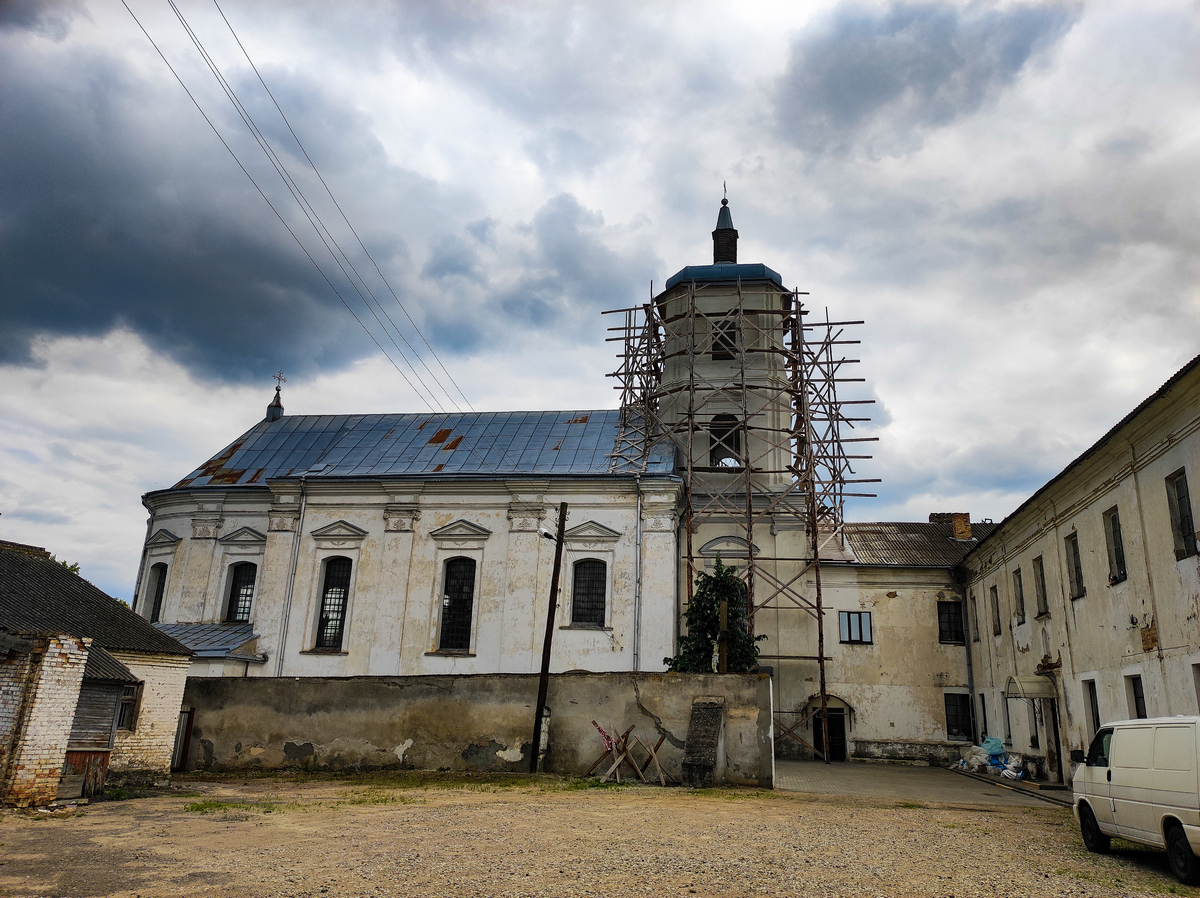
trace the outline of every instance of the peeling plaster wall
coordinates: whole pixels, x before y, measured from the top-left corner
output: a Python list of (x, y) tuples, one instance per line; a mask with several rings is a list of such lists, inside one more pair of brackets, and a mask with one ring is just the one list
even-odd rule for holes
[[(1039, 757), (1044, 767), (1050, 722), (1042, 706), (1032, 718), (1027, 701), (1009, 700), (1009, 726), (1003, 723), (1003, 692), (1008, 676), (1035, 676), (1039, 667), (1052, 673), (1058, 697), (1062, 751), (1088, 746), (1093, 729), (1085, 681), (1095, 682), (1101, 723), (1134, 717), (1126, 678), (1140, 675), (1149, 717), (1196, 713), (1200, 704), (1200, 556), (1175, 559), (1165, 478), (1185, 468), (1195, 520), (1200, 521), (1200, 370), (1192, 370), (1091, 451), (1088, 456), (1049, 483), (966, 558), (970, 590), (978, 604), (980, 640), (971, 642), (975, 669), (977, 714), (979, 692), (985, 696), (992, 735), (1002, 735), (1015, 751)], [(1112, 584), (1103, 515), (1115, 505), (1119, 513), (1128, 578)], [(1071, 598), (1064, 541), (1072, 533), (1079, 543), (1085, 595)], [(1047, 611), (1038, 615), (1032, 571), (1036, 557), (1044, 559)], [(1025, 593), (1025, 621), (1019, 621), (1012, 576), (1020, 569)], [(1001, 633), (993, 634), (989, 589), (996, 586), (1001, 612)], [(1030, 747), (1036, 725), (1039, 746)]]
[[(564, 481), (309, 483), (302, 520), (298, 482), (271, 482), (270, 489), (180, 490), (153, 497), (151, 531), (135, 610), (148, 617), (155, 580), (148, 572), (157, 562), (170, 565), (161, 618), (164, 622), (217, 622), (226, 614), (232, 565), (245, 560), (259, 565), (251, 616), (267, 664), (198, 665), (193, 672), (221, 676), (275, 677), (281, 650), (284, 676), (323, 677), (449, 674), (526, 673), (538, 670), (555, 544), (539, 536), (538, 526), (553, 526), (559, 501), (568, 501), (568, 530), (592, 522), (596, 528), (566, 540), (551, 670), (634, 670), (634, 614), (638, 544), (638, 486), (631, 477)], [(661, 670), (663, 657), (674, 654), (677, 480), (647, 477), (641, 481), (642, 579), (638, 670)], [(476, 575), (470, 651), (452, 654), (439, 653), (443, 581), (446, 562), (457, 555), (475, 559)], [(342, 652), (314, 651), (325, 561), (334, 556), (350, 557), (352, 570)], [(602, 560), (608, 568), (607, 619), (604, 628), (571, 628), (572, 564), (587, 557)], [(448, 536), (436, 532), (463, 520), (480, 530)], [(243, 527), (265, 536), (257, 542), (231, 539)], [(342, 522), (346, 533), (322, 536), (320, 530)], [(162, 529), (180, 537), (177, 542), (152, 538)], [(295, 577), (289, 600), (294, 549)]]
[[(270, 768), (304, 766), (334, 769), (400, 767), (527, 771), (538, 681), (531, 675), (326, 678), (189, 678), (183, 702), (196, 710), (190, 755), (193, 767), (211, 769)], [(772, 788), (774, 778), (770, 679), (761, 675), (581, 674), (552, 675), (549, 691), (549, 746), (544, 769), (563, 774), (582, 774), (603, 749), (592, 721), (621, 732), (634, 723), (634, 733), (652, 745), (665, 736), (659, 756), (666, 769), (678, 775), (694, 697), (723, 695), (725, 702), (726, 781)]]

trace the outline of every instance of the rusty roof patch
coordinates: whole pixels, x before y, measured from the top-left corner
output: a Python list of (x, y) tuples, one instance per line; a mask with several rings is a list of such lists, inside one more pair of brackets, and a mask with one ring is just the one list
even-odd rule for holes
[(265, 468), (258, 468), (255, 472), (249, 479), (246, 483), (257, 483), (261, 477), (265, 470)]
[(584, 414), (572, 419), (567, 422), (569, 424), (584, 424), (588, 423), (590, 415)]
[(443, 443), (450, 435), (453, 429), (449, 428), (441, 428), (428, 440), (428, 444), (438, 444)]
[(217, 484), (228, 485), (237, 484), (244, 473), (245, 475), (245, 469), (235, 469), (231, 470), (225, 470), (210, 478), (210, 484)]
[(433, 469), (434, 473), (438, 472), (444, 469), (445, 466), (444, 463), (438, 463)]
[(442, 451), (451, 451), (457, 448), (462, 443), (462, 437), (460, 434), (442, 447)]

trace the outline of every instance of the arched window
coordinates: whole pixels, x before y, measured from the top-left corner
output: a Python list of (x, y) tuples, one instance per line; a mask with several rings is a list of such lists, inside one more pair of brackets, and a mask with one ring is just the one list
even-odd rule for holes
[(325, 573), (322, 594), (322, 601), (315, 648), (341, 650), (343, 641), (343, 635), (352, 565), (350, 558), (338, 556), (330, 558), (325, 562)]
[(606, 564), (602, 561), (594, 559), (584, 559), (575, 563), (573, 581), (571, 621), (573, 626), (588, 626), (603, 627), (606, 622)]
[(721, 414), (713, 417), (709, 427), (710, 467), (738, 468), (742, 466), (742, 427), (735, 415)]
[(257, 571), (257, 565), (247, 562), (243, 562), (234, 565), (231, 570), (230, 577), (230, 586), (225, 621), (230, 622), (248, 622), (250, 618), (250, 613)]
[(470, 644), (476, 564), (474, 558), (456, 557), (446, 561), (442, 601), (442, 611), (439, 650), (450, 652), (465, 652), (470, 650)]
[(167, 579), (168, 567), (166, 563), (157, 563), (151, 567), (150, 587), (152, 594), (149, 619), (153, 624), (160, 621), (162, 607)]

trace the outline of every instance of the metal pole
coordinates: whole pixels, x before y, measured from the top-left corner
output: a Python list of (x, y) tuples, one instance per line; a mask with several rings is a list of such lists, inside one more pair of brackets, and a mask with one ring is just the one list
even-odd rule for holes
[(537, 773), (540, 756), (541, 739), (548, 686), (550, 659), (557, 604), (557, 599), (567, 513), (567, 502), (560, 502), (555, 550), (541, 667), (530, 762), (530, 773)]

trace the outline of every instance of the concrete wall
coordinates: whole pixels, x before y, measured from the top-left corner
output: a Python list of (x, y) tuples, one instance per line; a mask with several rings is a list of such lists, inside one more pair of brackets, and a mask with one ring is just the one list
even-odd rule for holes
[(188, 657), (113, 651), (109, 652), (142, 681), (142, 695), (134, 730), (117, 730), (113, 749), (110, 758), (110, 773), (152, 780), (169, 777), (173, 749), (189, 664)]
[[(35, 653), (24, 667), (25, 683), (17, 683), (16, 677), (6, 678), (3, 684), (5, 692), (20, 688), (24, 694), (18, 698), (14, 716), (16, 727), (9, 725), (12, 748), (0, 773), (0, 795), (5, 803), (22, 807), (45, 804), (55, 799), (61, 777), (72, 722), (91, 640), (62, 636), (39, 640), (40, 657)], [(4, 704), (7, 708), (11, 701), (6, 697)]]
[[(538, 669), (555, 545), (537, 534), (539, 526), (553, 526), (558, 502), (569, 502), (568, 532), (552, 664), (553, 671), (662, 670), (662, 658), (674, 652), (677, 481), (643, 479), (639, 546), (638, 487), (631, 478), (562, 481), (353, 483), (309, 484), (302, 517), (297, 482), (271, 482), (270, 488), (174, 492), (153, 498), (151, 539), (147, 546), (135, 610), (149, 617), (154, 580), (148, 573), (156, 563), (169, 565), (161, 620), (168, 622), (220, 621), (225, 615), (233, 564), (248, 561), (259, 565), (251, 618), (269, 663), (213, 668), (214, 673), (326, 677), (531, 672)], [(458, 555), (477, 561), (470, 651), (464, 653), (439, 652), (445, 562)], [(325, 561), (334, 556), (349, 556), (353, 565), (342, 651), (314, 651)], [(588, 557), (604, 561), (609, 578), (605, 627), (571, 628), (572, 564)], [(641, 602), (634, 620), (639, 554), (641, 558)], [(169, 530), (178, 540), (157, 535)]]
[[(410, 766), (431, 769), (528, 771), (538, 677), (526, 675), (482, 675), (453, 677), (355, 678), (189, 678), (184, 705), (196, 709), (191, 752), (192, 766), (212, 769), (265, 768), (310, 765), (321, 768)], [(547, 699), (551, 712), (546, 771), (581, 775), (603, 749), (593, 719), (610, 731), (636, 725), (634, 733), (653, 744), (666, 736), (658, 755), (669, 771), (679, 774), (693, 698), (716, 695), (725, 698), (726, 781), (771, 788), (774, 780), (770, 679), (761, 675), (581, 674), (553, 675)]]
[[(1198, 713), (1200, 698), (1200, 557), (1175, 558), (1165, 478), (1184, 467), (1189, 481), (1193, 514), (1200, 520), (1200, 371), (1193, 370), (1092, 451), (1090, 456), (1051, 482), (968, 556), (969, 588), (976, 713), (982, 718), (981, 694), (986, 705), (989, 732), (1006, 740), (1017, 751), (1045, 760), (1050, 723), (1040, 707), (1035, 718), (1027, 701), (1002, 699), (1007, 677), (1050, 673), (1057, 690), (1062, 752), (1087, 746), (1097, 723), (1134, 717), (1127, 686), (1131, 676), (1141, 677), (1148, 716)], [(1128, 578), (1111, 583), (1103, 513), (1115, 506), (1119, 512)], [(1064, 541), (1071, 534), (1079, 542), (1085, 595), (1070, 597)], [(1043, 559), (1048, 610), (1038, 614), (1033, 573), (1035, 558)], [(1019, 620), (1013, 575), (1019, 569), (1025, 596), (1025, 620)], [(1093, 721), (1085, 690), (1087, 681), (1096, 683), (1100, 720)], [(1000, 634), (994, 634), (990, 593), (996, 587), (1001, 619)], [(1036, 729), (1039, 747), (1030, 746)]]

